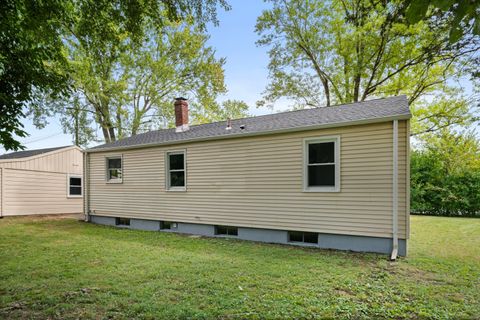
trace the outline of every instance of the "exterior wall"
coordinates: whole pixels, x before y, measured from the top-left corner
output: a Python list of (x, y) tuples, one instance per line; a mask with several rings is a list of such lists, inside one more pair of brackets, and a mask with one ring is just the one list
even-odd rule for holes
[(0, 161), (1, 175), (1, 206), (1, 216), (44, 214), (81, 213), (83, 209), (82, 197), (68, 197), (68, 174), (83, 175), (83, 155), (79, 148), (74, 147), (60, 150), (37, 156), (21, 159), (5, 161)]
[[(393, 130), (393, 122), (381, 123), (290, 133), (180, 144), (175, 146), (154, 147), (113, 152), (97, 152), (88, 154), (89, 182), (89, 211), (95, 215), (153, 220), (162, 220), (195, 224), (215, 225), (219, 224), (250, 228), (308, 231), (330, 234), (354, 235), (392, 239)], [(341, 192), (303, 192), (303, 138), (340, 135)], [(399, 121), (399, 187), (399, 239), (408, 239), (407, 159), (408, 139), (408, 121)], [(187, 192), (165, 191), (165, 152), (186, 148), (187, 168)], [(123, 155), (123, 184), (108, 184), (105, 180), (105, 156)]]
[(8, 160), (0, 160), (0, 167), (7, 168), (51, 172), (57, 172), (75, 174), (83, 174), (83, 153), (78, 147), (71, 147), (31, 157)]
[[(334, 249), (355, 251), (362, 252), (373, 252), (387, 254), (391, 253), (392, 249), (392, 240), (389, 238), (384, 238), (360, 236), (329, 234), (319, 234), (318, 239), (318, 244), (296, 243), (288, 242), (288, 231), (282, 230), (276, 230), (249, 228), (242, 227), (238, 229), (238, 236), (234, 237), (215, 234), (215, 227), (212, 225), (185, 223), (178, 223), (177, 227), (170, 230), (160, 230), (160, 222), (153, 220), (131, 219), (130, 226), (120, 226), (124, 228), (142, 230), (181, 233), (198, 235), (212, 237), (228, 237), (237, 239), (261, 242), (313, 247), (325, 249)], [(90, 221), (97, 224), (115, 226), (115, 218), (98, 216), (90, 216)], [(407, 252), (407, 240), (400, 240), (398, 251), (400, 256), (405, 256)]]

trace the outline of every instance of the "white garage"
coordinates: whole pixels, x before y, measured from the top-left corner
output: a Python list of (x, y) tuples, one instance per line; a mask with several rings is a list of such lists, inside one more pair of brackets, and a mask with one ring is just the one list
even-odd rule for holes
[(79, 147), (73, 146), (60, 147), (34, 150), (22, 151), (6, 154), (0, 156), (0, 217), (6, 216), (46, 214), (81, 213), (83, 209), (83, 151)]

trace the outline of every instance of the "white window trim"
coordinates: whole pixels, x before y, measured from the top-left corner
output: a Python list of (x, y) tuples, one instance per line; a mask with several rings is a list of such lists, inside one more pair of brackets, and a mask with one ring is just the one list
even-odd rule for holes
[[(123, 183), (124, 175), (124, 166), (123, 155), (111, 155), (105, 157), (105, 179), (106, 183), (111, 184), (119, 184)], [(121, 166), (122, 174), (122, 178), (118, 179), (109, 179), (109, 173), (108, 160), (111, 159), (118, 159), (118, 157), (121, 161)]]
[[(67, 174), (67, 198), (82, 198), (83, 196), (83, 189), (84, 185), (83, 176), (78, 174)], [(80, 178), (81, 180), (81, 194), (79, 195), (71, 195), (70, 192), (70, 178)]]
[[(186, 192), (187, 190), (187, 153), (186, 149), (182, 149), (178, 150), (170, 150), (165, 152), (165, 185), (166, 191), (181, 192)], [(170, 184), (170, 172), (169, 155), (174, 155), (176, 154), (183, 154), (184, 156), (184, 169), (182, 170), (173, 170), (176, 171), (184, 171), (184, 178), (185, 186), (183, 187), (171, 187)]]
[[(321, 137), (304, 138), (303, 142), (303, 192), (340, 192), (340, 136), (325, 136)], [(308, 186), (308, 145), (315, 143), (323, 143), (326, 142), (334, 142), (334, 152), (335, 178), (335, 186), (332, 187), (328, 186), (314, 186), (312, 187)]]

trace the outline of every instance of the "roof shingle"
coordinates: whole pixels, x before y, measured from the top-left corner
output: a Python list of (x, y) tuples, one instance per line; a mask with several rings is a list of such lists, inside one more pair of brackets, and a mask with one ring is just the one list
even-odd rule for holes
[[(364, 121), (380, 121), (384, 119), (399, 118), (406, 119), (411, 117), (406, 96), (393, 97), (328, 107), (320, 107), (279, 113), (233, 120), (231, 130), (226, 130), (226, 121), (191, 126), (187, 132), (176, 133), (174, 128), (152, 131), (109, 143), (97, 146), (87, 150), (92, 152), (113, 149), (119, 149), (152, 145), (179, 143), (195, 140), (235, 137), (254, 134), (265, 134), (288, 130), (307, 130), (325, 126), (339, 126), (358, 123)], [(239, 128), (244, 125), (244, 129)]]
[(15, 159), (31, 157), (37, 155), (50, 152), (61, 149), (70, 147), (72, 146), (62, 146), (60, 147), (46, 148), (42, 149), (28, 150), (15, 152), (2, 155), (0, 155), (0, 160)]

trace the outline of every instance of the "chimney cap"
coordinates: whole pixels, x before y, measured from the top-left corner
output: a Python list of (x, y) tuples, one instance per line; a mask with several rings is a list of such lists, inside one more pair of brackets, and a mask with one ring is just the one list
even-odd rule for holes
[(175, 98), (175, 101), (186, 101), (189, 99), (182, 97), (179, 97)]

